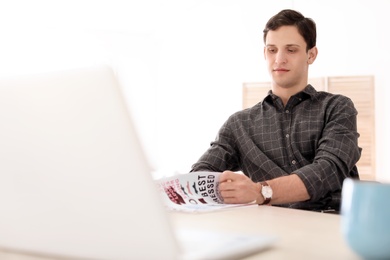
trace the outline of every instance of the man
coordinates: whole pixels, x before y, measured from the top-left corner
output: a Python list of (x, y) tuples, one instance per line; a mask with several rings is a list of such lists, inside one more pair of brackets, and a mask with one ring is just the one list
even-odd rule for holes
[[(356, 122), (357, 112), (351, 100), (345, 96), (316, 91), (308, 82), (308, 66), (315, 61), (318, 53), (316, 45), (316, 26), (314, 21), (293, 10), (282, 10), (268, 21), (264, 30), (264, 55), (272, 81), (271, 91), (263, 100), (251, 108), (235, 113), (225, 122), (211, 146), (193, 166), (191, 171), (211, 171), (222, 172), (219, 188), (225, 203), (248, 203), (254, 201), (261, 205), (268, 204), (312, 210), (339, 209), (342, 184), (343, 180), (348, 177), (358, 178), (356, 164), (360, 157), (361, 150), (358, 146), (358, 136)], [(241, 170), (243, 174), (234, 173)]]

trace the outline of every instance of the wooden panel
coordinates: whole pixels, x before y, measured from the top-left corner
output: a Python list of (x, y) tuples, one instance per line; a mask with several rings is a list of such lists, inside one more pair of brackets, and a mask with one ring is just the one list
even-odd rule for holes
[(269, 82), (264, 82), (262, 83), (243, 83), (243, 108), (247, 108), (251, 107), (261, 101), (268, 93), (270, 89), (271, 91), (271, 83)]
[[(342, 94), (349, 97), (353, 101), (358, 112), (357, 123), (358, 132), (360, 133), (359, 146), (363, 148), (362, 156), (357, 165), (360, 173), (361, 179), (366, 180), (375, 180), (375, 101), (374, 97), (375, 93), (373, 76), (354, 76), (350, 77), (330, 77), (310, 78), (309, 83), (318, 91), (328, 91), (335, 94)], [(247, 108), (253, 106), (263, 99), (271, 88), (271, 82), (256, 82), (252, 83), (243, 83), (243, 108)]]
[(320, 78), (310, 78), (308, 81), (308, 83), (312, 85), (317, 91), (326, 91), (327, 89), (326, 82), (326, 78), (322, 77), (318, 77)]

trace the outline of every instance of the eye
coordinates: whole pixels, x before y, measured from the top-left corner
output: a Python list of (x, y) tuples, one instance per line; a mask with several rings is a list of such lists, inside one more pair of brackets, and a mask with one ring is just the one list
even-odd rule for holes
[(271, 53), (276, 53), (276, 48), (268, 48), (268, 52)]
[(295, 49), (290, 48), (286, 50), (290, 53), (295, 53), (296, 51), (296, 49)]

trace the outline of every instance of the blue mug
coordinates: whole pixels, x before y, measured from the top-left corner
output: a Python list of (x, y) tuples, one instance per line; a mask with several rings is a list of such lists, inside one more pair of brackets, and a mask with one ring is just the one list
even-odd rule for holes
[(341, 227), (344, 238), (352, 250), (365, 259), (390, 259), (390, 184), (366, 181), (362, 181), (349, 179), (345, 179), (343, 185), (341, 209)]

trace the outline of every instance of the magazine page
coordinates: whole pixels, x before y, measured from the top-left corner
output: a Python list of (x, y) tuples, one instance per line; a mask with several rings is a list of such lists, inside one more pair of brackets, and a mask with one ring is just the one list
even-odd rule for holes
[(219, 182), (220, 172), (204, 172), (194, 172), (182, 174), (177, 174), (171, 177), (163, 178), (156, 180), (158, 188), (165, 204), (168, 209), (189, 212), (199, 212), (219, 210), (229, 208), (250, 204), (224, 204), (222, 196), (219, 193), (219, 188), (218, 190)]

